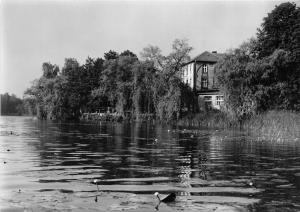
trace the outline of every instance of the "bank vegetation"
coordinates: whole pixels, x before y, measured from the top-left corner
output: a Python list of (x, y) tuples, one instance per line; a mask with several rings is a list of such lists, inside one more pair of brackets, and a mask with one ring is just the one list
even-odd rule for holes
[[(186, 84), (180, 78), (182, 65), (189, 60), (192, 48), (185, 39), (176, 39), (172, 44), (172, 51), (167, 55), (163, 55), (159, 47), (151, 45), (144, 48), (139, 57), (128, 49), (120, 53), (112, 50), (104, 54), (104, 58), (87, 58), (84, 64), (80, 64), (75, 58), (66, 58), (62, 68), (49, 62), (45, 62), (42, 66), (42, 76), (34, 81), (24, 94), (24, 110), (28, 113), (35, 115), (42, 119), (55, 119), (59, 120), (78, 119), (85, 113), (99, 113), (106, 108), (112, 108), (111, 112), (125, 119), (128, 113), (132, 119), (139, 120), (149, 116), (143, 114), (148, 114), (156, 120), (165, 121), (174, 121), (187, 125), (231, 127), (244, 126), (255, 129), (255, 127), (263, 128), (281, 120), (285, 123), (287, 119), (276, 119), (277, 114), (281, 117), (290, 117), (291, 120), (298, 119), (300, 107), (300, 21), (300, 10), (295, 3), (286, 2), (277, 6), (264, 18), (256, 36), (250, 39), (237, 48), (227, 51), (224, 58), (217, 63), (216, 68), (217, 78), (220, 88), (224, 95), (225, 103), (221, 111), (214, 111), (207, 109), (199, 108), (197, 94)], [(275, 119), (270, 123), (265, 121), (270, 119)], [(291, 124), (293, 128), (297, 129), (297, 125)]]

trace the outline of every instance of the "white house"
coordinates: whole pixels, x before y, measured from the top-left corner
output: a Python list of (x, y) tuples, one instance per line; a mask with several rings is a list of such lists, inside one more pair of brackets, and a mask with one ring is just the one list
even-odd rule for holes
[(199, 101), (204, 101), (207, 107), (211, 107), (219, 110), (224, 101), (223, 96), (220, 92), (216, 82), (215, 75), (215, 65), (225, 54), (220, 54), (216, 52), (210, 52), (206, 51), (201, 54), (197, 56), (185, 64), (182, 69), (182, 74), (181, 79), (186, 83), (197, 93)]

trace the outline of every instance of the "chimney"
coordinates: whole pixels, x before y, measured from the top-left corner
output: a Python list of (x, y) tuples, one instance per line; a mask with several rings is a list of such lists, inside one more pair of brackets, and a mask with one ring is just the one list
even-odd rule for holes
[(217, 51), (212, 51), (212, 53), (217, 53)]

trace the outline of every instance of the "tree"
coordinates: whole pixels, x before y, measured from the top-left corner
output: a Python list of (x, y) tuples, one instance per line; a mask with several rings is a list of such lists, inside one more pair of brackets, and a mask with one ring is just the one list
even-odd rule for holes
[(287, 2), (281, 4), (269, 13), (267, 17), (265, 17), (261, 27), (258, 31), (258, 37), (255, 49), (258, 53), (258, 58), (261, 59), (266, 60), (272, 68), (272, 72), (277, 78), (275, 79), (279, 90), (281, 90), (279, 99), (277, 98), (278, 107), (286, 109), (299, 110), (300, 106), (299, 100), (300, 96), (299, 92), (300, 86), (300, 32), (300, 8), (294, 3)]
[(104, 69), (101, 75), (100, 80), (100, 86), (96, 89), (93, 90), (92, 94), (94, 98), (104, 99), (103, 100), (107, 99), (110, 106), (115, 107), (117, 112), (121, 115), (124, 115), (125, 111), (132, 109), (132, 99), (133, 77), (133, 68), (135, 63), (139, 61), (137, 59), (135, 56), (125, 55), (120, 56), (115, 59), (107, 59), (104, 63)]
[(299, 25), (300, 19), (299, 15), (300, 11), (299, 7), (297, 7), (295, 3), (286, 2), (281, 4), (269, 13), (267, 17), (265, 17), (262, 24), (260, 29), (258, 29), (257, 37), (258, 39), (256, 50), (260, 53), (257, 55), (261, 58), (271, 55), (276, 49), (282, 49), (288, 51), (293, 51), (293, 44), (297, 39), (297, 31), (299, 34)]
[(104, 57), (106, 61), (107, 60), (117, 59), (119, 55), (118, 54), (118, 53), (112, 50), (108, 51), (110, 52), (104, 53)]
[(88, 57), (85, 63), (82, 67), (80, 73), (80, 92), (81, 98), (80, 103), (82, 112), (93, 112), (100, 108), (101, 106), (98, 98), (92, 95), (92, 91), (100, 86), (100, 77), (102, 73), (104, 60), (100, 58), (94, 59)]
[(224, 94), (227, 113), (234, 117), (236, 119), (241, 120), (250, 115), (256, 112), (256, 105), (254, 97), (250, 89), (251, 79), (251, 69), (247, 68), (248, 64), (255, 60), (248, 54), (247, 44), (244, 44), (244, 48), (235, 50), (226, 55), (223, 59), (218, 62), (216, 66), (216, 76), (221, 90)]
[(216, 64), (218, 82), (222, 91), (225, 95), (225, 104), (227, 112), (240, 121), (245, 119), (258, 112), (274, 109), (299, 110), (299, 77), (293, 68), (294, 63), (291, 59), (291, 53), (283, 50), (275, 50), (273, 54), (267, 57), (261, 59), (257, 59), (250, 54), (247, 48), (239, 48), (228, 54), (220, 61)]
[(146, 61), (150, 61), (153, 62), (154, 66), (157, 70), (162, 70), (164, 66), (165, 57), (161, 54), (161, 49), (159, 47), (150, 45), (149, 46), (142, 49), (144, 50), (140, 53), (142, 60)]
[(58, 76), (59, 70), (58, 66), (52, 64), (48, 62), (49, 63), (43, 63), (42, 67), (43, 73), (42, 77), (38, 79), (33, 81), (32, 86), (25, 91), (23, 99), (24, 99), (25, 106), (29, 114), (35, 114), (41, 119), (57, 119), (62, 114), (58, 114), (59, 109), (58, 108), (60, 105), (56, 102), (60, 95), (56, 95), (57, 91), (58, 80), (61, 76)]
[(166, 69), (173, 72), (177, 74), (181, 69), (182, 65), (190, 60), (190, 58), (189, 54), (193, 48), (190, 45), (189, 47), (188, 40), (186, 39), (175, 39), (172, 45), (172, 51), (167, 58), (167, 65)]
[(15, 94), (10, 95), (7, 93), (3, 93), (5, 94), (1, 94), (1, 101), (0, 99), (1, 105), (1, 115), (21, 115), (24, 113), (23, 108), (23, 101), (14, 95)]
[[(189, 54), (192, 49), (189, 45), (186, 39), (181, 40), (175, 39), (172, 45), (172, 52), (168, 56), (164, 57), (164, 61), (162, 63), (162, 70), (158, 73), (156, 78), (153, 84), (153, 99), (157, 116), (162, 120), (170, 120), (175, 118), (179, 118), (180, 115), (183, 96), (182, 95), (182, 82), (180, 78), (180, 73), (182, 65), (190, 59)], [(155, 49), (156, 53), (159, 53), (158, 49)], [(193, 93), (191, 93), (192, 98), (193, 97)]]
[(155, 82), (156, 78), (156, 71), (157, 71), (154, 67), (154, 66), (153, 62), (149, 61), (144, 61), (146, 62), (140, 62), (136, 63), (133, 67), (133, 95), (132, 99), (133, 103), (133, 107), (134, 111), (137, 116), (137, 117), (142, 113), (153, 113), (154, 111), (153, 94), (154, 96), (153, 89), (153, 83)]
[(81, 97), (83, 96), (81, 92), (81, 73), (82, 69), (76, 59), (72, 58), (67, 58), (66, 57), (64, 66), (62, 69), (62, 76), (65, 77), (64, 91), (63, 93), (64, 101), (63, 107), (68, 109), (68, 112), (66, 113), (66, 117), (71, 119), (78, 118), (80, 114), (81, 108), (81, 102), (82, 104)]
[(127, 50), (123, 51), (120, 55), (121, 56), (127, 56), (135, 58), (137, 58), (136, 54), (135, 54), (129, 50)]
[(287, 2), (279, 5), (265, 18), (257, 34), (257, 39), (252, 38), (233, 51), (228, 53), (223, 60), (219, 61), (216, 67), (217, 79), (225, 96), (226, 110), (240, 120), (242, 120), (250, 116), (254, 113), (272, 109), (300, 110), (300, 77), (299, 73), (300, 69), (300, 56), (299, 52), (300, 46), (299, 42), (300, 23), (300, 11), (296, 4)]
[(43, 71), (43, 76), (46, 78), (52, 78), (56, 77), (59, 71), (59, 69), (57, 65), (53, 65), (49, 62), (47, 63), (43, 63), (42, 67)]
[(144, 54), (145, 61), (139, 61), (136, 55), (129, 50), (123, 51), (120, 55), (116, 52), (111, 50), (104, 54), (105, 60), (100, 58), (94, 59), (88, 57), (83, 65), (80, 65), (75, 58), (67, 58), (61, 72), (57, 66), (50, 63), (43, 63), (43, 73), (41, 77), (33, 82), (32, 86), (25, 91), (24, 98), (26, 106), (32, 113), (36, 113), (39, 118), (56, 119), (77, 119), (82, 112), (92, 112), (97, 110), (101, 107), (105, 107), (109, 106), (115, 108), (118, 113), (123, 116), (129, 111), (138, 115), (142, 113), (154, 113), (161, 119), (168, 119), (178, 118), (181, 112), (182, 100), (188, 98), (190, 91), (183, 86), (179, 74), (182, 64), (189, 59), (188, 55), (192, 48), (188, 44), (186, 40), (180, 40), (176, 39), (172, 46), (172, 52), (167, 56), (162, 56), (159, 48), (150, 46), (144, 49)]

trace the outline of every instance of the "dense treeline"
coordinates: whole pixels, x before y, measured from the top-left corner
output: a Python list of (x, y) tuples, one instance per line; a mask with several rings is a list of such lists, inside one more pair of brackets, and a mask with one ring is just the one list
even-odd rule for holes
[[(185, 40), (177, 40), (173, 41), (171, 54), (163, 56), (159, 47), (148, 45), (141, 53), (140, 59), (132, 52), (127, 50), (119, 54), (112, 50), (104, 54), (104, 58), (87, 58), (84, 64), (80, 65), (75, 58), (67, 58), (64, 65), (60, 70), (58, 66), (48, 62), (42, 65), (43, 75), (33, 82), (32, 86), (24, 92), (24, 108), (32, 114), (37, 114), (38, 118), (59, 119), (75, 119), (85, 112), (94, 112), (107, 107), (113, 108), (120, 116), (131, 113), (137, 120), (140, 114), (153, 114), (159, 120), (169, 120), (178, 118), (186, 111), (198, 112), (197, 98), (193, 91), (185, 84), (181, 82), (180, 73), (182, 65), (189, 60), (189, 54), (192, 49)], [(244, 43), (238, 48), (227, 52), (224, 57), (216, 66), (217, 79), (225, 98), (224, 113), (235, 120), (242, 121), (260, 112), (274, 109), (300, 111), (300, 31), (300, 11), (296, 4), (287, 2), (279, 5), (265, 17), (261, 26), (258, 30), (257, 36)]]
[(32, 86), (25, 91), (24, 96), (25, 108), (32, 113), (43, 119), (75, 119), (85, 112), (94, 112), (107, 107), (114, 108), (115, 112), (122, 116), (129, 112), (138, 119), (139, 114), (146, 113), (154, 114), (156, 118), (168, 120), (179, 117), (184, 104), (192, 109), (194, 95), (190, 88), (182, 83), (180, 79), (180, 72), (182, 64), (189, 59), (189, 53), (192, 48), (188, 45), (186, 40), (180, 40), (176, 39), (173, 43), (172, 48), (172, 52), (167, 56), (162, 56), (160, 48), (153, 46), (149, 46), (143, 49), (141, 61), (133, 52), (127, 50), (119, 54), (112, 50), (104, 54), (104, 59), (100, 58), (94, 59), (88, 57), (84, 65), (80, 65), (75, 58), (67, 58), (61, 71), (58, 66), (48, 63), (43, 63), (43, 75), (38, 79), (33, 82)]
[(268, 110), (285, 110), (300, 111), (300, 9), (293, 3), (287, 2), (275, 7), (275, 9), (265, 17), (260, 29), (258, 29), (257, 38), (253, 38), (243, 44), (238, 48), (229, 52), (216, 66), (220, 86), (225, 95), (227, 113), (240, 120), (250, 117), (256, 113)]
[(23, 110), (23, 104), (22, 100), (15, 96), (14, 94), (10, 95), (7, 93), (3, 94), (1, 94), (1, 115), (22, 115), (24, 111)]

